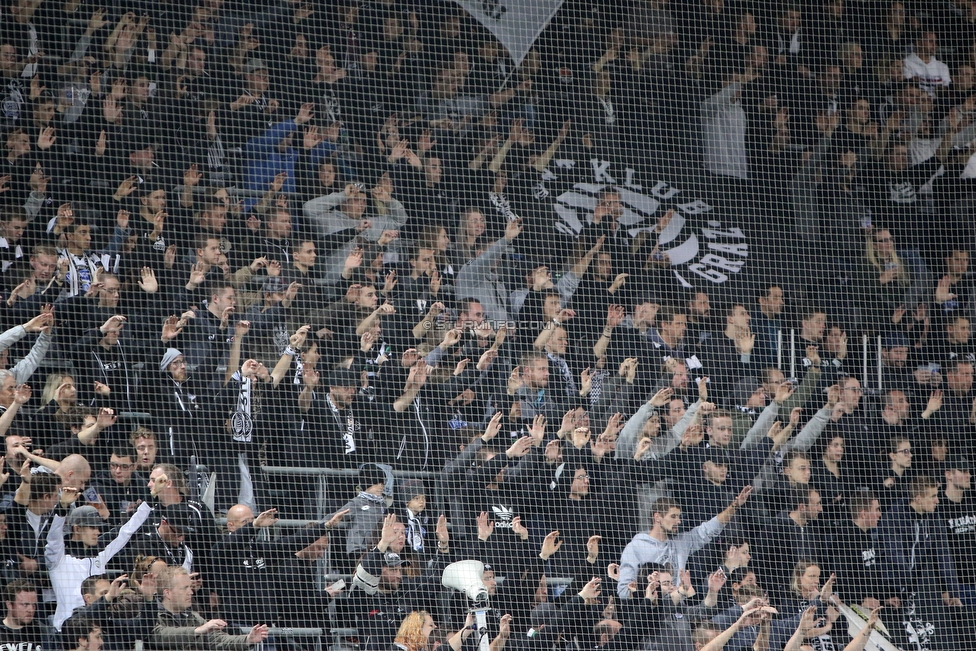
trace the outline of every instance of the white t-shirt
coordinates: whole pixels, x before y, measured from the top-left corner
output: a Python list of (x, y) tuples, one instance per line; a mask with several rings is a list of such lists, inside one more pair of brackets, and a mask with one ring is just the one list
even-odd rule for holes
[(938, 86), (947, 87), (951, 84), (950, 72), (947, 65), (933, 57), (927, 63), (914, 53), (903, 59), (903, 74), (906, 79), (917, 79), (920, 88), (934, 98), (936, 89)]

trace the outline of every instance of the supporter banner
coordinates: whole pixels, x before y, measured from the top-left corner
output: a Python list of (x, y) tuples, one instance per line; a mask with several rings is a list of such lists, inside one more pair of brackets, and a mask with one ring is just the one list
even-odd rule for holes
[[(846, 619), (848, 623), (848, 634), (852, 637), (856, 637), (866, 624), (865, 618), (850, 607), (836, 600), (834, 604), (840, 611)], [(898, 651), (897, 647), (893, 644), (880, 632), (876, 630), (870, 634), (868, 641), (864, 647), (864, 651)], [(882, 623), (880, 628), (884, 628)]]
[[(624, 210), (620, 222), (633, 238), (646, 238), (647, 248), (657, 246), (659, 254), (666, 254), (677, 281), (686, 288), (699, 287), (706, 289), (725, 284), (739, 276), (750, 257), (749, 239), (732, 211), (724, 211), (665, 179), (657, 178), (643, 178), (635, 168), (596, 157), (582, 160), (560, 159), (553, 161), (533, 190), (536, 199), (550, 202), (556, 214), (556, 229), (573, 238), (580, 232), (585, 222), (591, 222), (598, 194), (607, 187), (614, 187), (620, 194)], [(673, 208), (673, 215), (665, 225), (661, 220)], [(660, 221), (663, 228), (656, 232)]]
[(520, 64), (541, 32), (562, 4), (564, 0), (454, 0), (495, 35), (510, 54), (516, 65)]

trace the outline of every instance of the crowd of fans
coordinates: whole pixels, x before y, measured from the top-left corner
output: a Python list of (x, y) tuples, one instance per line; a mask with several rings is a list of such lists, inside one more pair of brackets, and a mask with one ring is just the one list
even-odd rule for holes
[[(567, 0), (519, 66), (492, 35), (451, 1), (123, 0), (4, 0), (0, 36), (0, 429), (6, 441), (0, 471), (0, 551), (5, 607), (0, 643), (10, 651), (132, 649), (137, 639), (155, 649), (313, 648), (319, 637), (277, 633), (284, 627), (337, 629), (325, 642), (376, 650), (503, 649), (861, 651), (873, 631), (903, 651), (976, 649), (976, 507), (970, 493), (976, 416), (971, 179), (976, 178), (976, 4), (970, 1), (767, 3), (714, 0)], [(712, 207), (734, 217), (751, 244), (711, 244), (714, 252), (749, 257), (738, 284), (678, 273), (676, 224), (707, 226)], [(490, 600), (482, 627), (465, 595), (440, 583), (448, 564), (478, 559)], [(679, 179), (709, 203), (634, 202), (634, 180)], [(552, 199), (580, 187), (590, 193), (569, 229)], [(879, 341), (877, 383), (862, 387), (869, 361), (861, 336)], [(629, 177), (594, 185), (591, 173), (622, 160)]]

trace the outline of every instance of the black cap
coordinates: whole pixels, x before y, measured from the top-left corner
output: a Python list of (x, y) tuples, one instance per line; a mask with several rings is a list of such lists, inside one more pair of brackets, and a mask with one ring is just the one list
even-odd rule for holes
[(732, 390), (732, 396), (734, 404), (738, 406), (745, 406), (756, 391), (763, 386), (759, 378), (754, 376), (745, 376), (736, 381)]
[(887, 350), (892, 348), (903, 347), (907, 348), (911, 347), (911, 343), (907, 337), (901, 332), (893, 332), (885, 335), (882, 340), (882, 347)]
[(954, 470), (967, 471), (971, 472), (972, 468), (971, 464), (967, 458), (962, 455), (955, 454), (953, 455), (948, 455), (943, 464), (943, 470), (946, 471)]
[(374, 464), (370, 463), (360, 467), (359, 472), (359, 480), (363, 489), (379, 484), (386, 484), (387, 476), (383, 469)]
[(352, 370), (340, 368), (330, 372), (328, 379), (328, 386), (333, 387), (359, 387), (362, 381), (361, 376)]
[(422, 480), (418, 479), (409, 479), (398, 483), (399, 490), (401, 499), (405, 504), (417, 496), (422, 495), (426, 496), (426, 489)]
[(728, 452), (724, 449), (712, 446), (705, 450), (703, 456), (703, 463), (709, 461), (710, 461), (716, 465), (729, 465)]
[(392, 552), (385, 553), (383, 558), (384, 562), (387, 567), (398, 567), (404, 564), (405, 561), (397, 554)]

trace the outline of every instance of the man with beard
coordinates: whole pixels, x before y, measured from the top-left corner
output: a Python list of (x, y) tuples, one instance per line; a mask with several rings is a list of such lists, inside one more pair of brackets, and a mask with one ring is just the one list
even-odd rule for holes
[(908, 391), (914, 386), (914, 379), (910, 368), (914, 368), (914, 364), (909, 364), (910, 351), (911, 347), (907, 337), (900, 333), (894, 333), (883, 336), (881, 358), (884, 376), (884, 386), (891, 388), (896, 388)]
[(414, 609), (434, 610), (438, 601), (440, 577), (451, 556), (446, 517), (442, 515), (438, 520), (436, 531), (438, 553), (431, 563), (417, 577), (404, 581), (401, 568), (403, 561), (398, 554), (389, 550), (403, 539), (403, 529), (397, 527), (397, 515), (390, 513), (384, 518), (381, 536), (376, 546), (364, 556), (357, 568), (353, 580), (354, 590), (350, 597), (355, 600), (354, 608), (362, 646), (369, 651), (381, 651), (392, 648), (393, 640), (404, 617)]
[(758, 294), (757, 301), (759, 307), (758, 314), (753, 310), (752, 330), (756, 337), (753, 353), (756, 365), (761, 367), (777, 365), (779, 346), (779, 333), (787, 329), (782, 317), (785, 304), (783, 288), (777, 284), (767, 284), (763, 290)]
[(6, 648), (24, 651), (40, 651), (43, 641), (44, 632), (34, 619), (38, 600), (37, 590), (31, 583), (24, 579), (17, 579), (7, 584), (5, 591), (6, 616), (0, 625), (0, 643)]
[(955, 564), (950, 554), (944, 525), (933, 515), (939, 504), (939, 482), (930, 476), (918, 476), (909, 485), (910, 502), (896, 505), (883, 515), (879, 527), (879, 533), (885, 550), (884, 571), (890, 576), (902, 606), (902, 624), (914, 647), (922, 650), (955, 648), (956, 637), (951, 625), (951, 619), (963, 616), (959, 584)]
[(973, 558), (976, 553), (976, 505), (970, 493), (971, 483), (971, 463), (964, 457), (953, 455), (944, 462), (944, 493), (935, 513), (945, 525), (949, 550), (955, 562), (961, 586), (961, 598), (964, 604), (971, 607), (976, 603), (976, 563)]
[(745, 504), (752, 491), (752, 486), (745, 486), (728, 507), (713, 518), (684, 533), (677, 534), (681, 521), (681, 505), (671, 498), (659, 498), (652, 507), (653, 524), (649, 532), (637, 534), (624, 550), (621, 558), (617, 592), (620, 599), (630, 599), (629, 584), (636, 579), (640, 566), (647, 563), (668, 564), (678, 573), (685, 569), (690, 556), (704, 547), (724, 529), (739, 508)]
[(849, 500), (849, 517), (837, 528), (837, 535), (831, 549), (836, 561), (837, 588), (849, 603), (858, 604), (869, 611), (883, 604), (898, 608), (900, 603), (882, 571), (884, 551), (877, 536), (877, 528), (882, 515), (880, 501), (869, 491), (860, 491)]
[(310, 455), (314, 462), (313, 467), (354, 468), (372, 459), (371, 431), (367, 418), (365, 403), (356, 400), (362, 380), (359, 374), (347, 369), (338, 369), (331, 372), (326, 379), (329, 388), (327, 393), (320, 392), (314, 393), (310, 403), (305, 409), (312, 424), (308, 431), (309, 440), (302, 450), (302, 456)]

